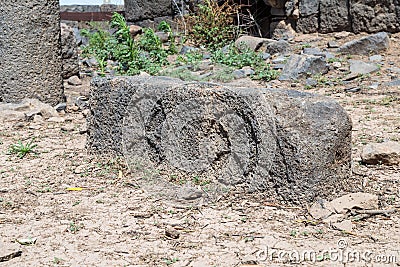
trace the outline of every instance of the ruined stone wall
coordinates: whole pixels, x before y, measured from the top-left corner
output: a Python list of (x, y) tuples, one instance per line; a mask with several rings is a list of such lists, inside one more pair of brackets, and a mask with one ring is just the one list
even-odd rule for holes
[(58, 0), (21, 0), (19, 1), (1, 1), (0, 10), (0, 101), (11, 102), (16, 102), (26, 97), (35, 98), (50, 104), (57, 104), (64, 99), (61, 73), (62, 69), (60, 37), (60, 27), (59, 4)]
[[(261, 10), (264, 17), (255, 16), (262, 27), (261, 32), (272, 34), (278, 22), (283, 21), (292, 26), (297, 32), (306, 33), (319, 32), (323, 33), (340, 31), (367, 32), (371, 33), (380, 31), (395, 32), (400, 31), (400, 0), (289, 0), (253, 0), (249, 1), (235, 0), (239, 4), (246, 4), (255, 5), (263, 1), (268, 8)], [(190, 3), (197, 3), (198, 1), (193, 1), (187, 0), (181, 1), (175, 0), (164, 0), (160, 1), (150, 0), (125, 0), (126, 15), (129, 22), (140, 22), (144, 20), (159, 20), (177, 13), (176, 8), (183, 10), (181, 6), (190, 7)], [(264, 23), (266, 19), (271, 23)]]
[(363, 32), (367, 32), (371, 33), (380, 31), (397, 32), (400, 30), (400, 21), (399, 19), (400, 5), (398, 0), (349, 0), (345, 1), (341, 0), (288, 0), (285, 5), (285, 11), (288, 19), (294, 23), (296, 31), (306, 33), (316, 32), (317, 31), (323, 33), (339, 31), (352, 31), (356, 33)]

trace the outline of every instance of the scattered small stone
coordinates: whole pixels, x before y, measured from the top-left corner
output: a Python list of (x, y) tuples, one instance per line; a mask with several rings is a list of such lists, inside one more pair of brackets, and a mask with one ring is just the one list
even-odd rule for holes
[(86, 117), (90, 114), (90, 109), (84, 109), (82, 112), (83, 116)]
[(282, 20), (275, 22), (271, 22), (270, 27), (272, 29), (271, 34), (272, 39), (279, 40), (290, 40), (294, 39), (297, 34), (295, 30), (292, 28), (292, 24), (289, 21)]
[(339, 44), (337, 42), (333, 41), (328, 41), (328, 45), (327, 43), (328, 48), (338, 48), (339, 46)]
[(363, 149), (361, 155), (362, 162), (366, 164), (377, 165), (375, 164), (396, 165), (400, 164), (400, 142), (388, 141), (381, 143), (375, 143), (367, 144)]
[(255, 73), (255, 71), (253, 70), (254, 69), (248, 66), (246, 66), (242, 68), (242, 70), (246, 76), (254, 75)]
[(50, 117), (47, 121), (49, 122), (62, 123), (66, 120), (65, 119), (61, 117)]
[(348, 88), (344, 89), (344, 91), (350, 93), (358, 92), (362, 89), (359, 87), (351, 87), (353, 88)]
[(18, 122), (14, 124), (13, 127), (16, 128), (22, 128), (26, 125), (25, 124), (21, 122)]
[(67, 132), (71, 132), (75, 130), (75, 126), (72, 124), (67, 124), (69, 125), (65, 125), (61, 127), (61, 130)]
[(379, 70), (379, 66), (374, 63), (369, 63), (357, 60), (349, 60), (350, 65), (350, 69), (351, 73), (360, 74), (367, 74), (375, 72)]
[(235, 79), (239, 79), (247, 77), (246, 76), (246, 75), (242, 69), (237, 69), (239, 70), (235, 70), (232, 72), (232, 76), (233, 75)]
[(370, 56), (369, 59), (370, 61), (375, 62), (379, 62), (383, 60), (383, 57), (380, 55), (372, 55), (374, 56)]
[(71, 76), (67, 81), (69, 85), (77, 86), (82, 85), (82, 81), (78, 78), (80, 77), (78, 77), (74, 75), (75, 76)]
[(321, 50), (319, 48), (315, 48), (311, 47), (309, 48), (304, 48), (302, 52), (303, 54), (310, 55), (321, 55)]
[(28, 128), (32, 130), (38, 130), (42, 128), (42, 126), (38, 124), (30, 124)]
[(331, 208), (330, 203), (325, 200), (322, 199), (316, 202), (310, 207), (309, 212), (312, 217), (317, 220), (328, 218), (334, 211), (332, 207)]
[(336, 69), (338, 69), (342, 67), (342, 66), (341, 62), (334, 62), (330, 65)]
[(33, 122), (39, 123), (37, 122), (43, 122), (43, 117), (40, 115), (35, 115), (33, 118)]
[(270, 58), (271, 56), (271, 54), (265, 52), (261, 54), (261, 58), (264, 60), (266, 60)]
[(79, 111), (79, 107), (78, 106), (74, 104), (75, 105), (71, 105), (67, 106), (67, 111), (71, 112), (75, 112)]
[(142, 32), (142, 27), (141, 27), (137, 25), (130, 25), (129, 28), (130, 36), (131, 34), (132, 38), (135, 38), (137, 35), (142, 34), (143, 30)]
[(74, 171), (75, 174), (80, 174), (85, 172), (86, 165), (85, 167), (85, 165), (81, 165), (77, 167), (76, 167)]
[(367, 88), (375, 90), (378, 89), (379, 85), (379, 83), (377, 82), (375, 83), (373, 83)]
[(178, 239), (180, 235), (178, 231), (172, 227), (167, 227), (169, 228), (165, 229), (165, 235), (170, 238), (174, 239)]
[(202, 191), (196, 188), (188, 186), (186, 186), (181, 188), (180, 187), (178, 194), (178, 199), (190, 200), (194, 200), (199, 198), (202, 197)]
[(190, 52), (196, 51), (199, 49), (191, 46), (184, 45), (184, 47), (183, 45), (180, 51), (180, 54), (186, 54)]
[(62, 103), (57, 104), (54, 108), (57, 112), (65, 111), (66, 110), (67, 104), (64, 102)]
[(385, 83), (385, 86), (393, 87), (396, 86), (400, 86), (400, 79), (395, 79), (395, 80)]
[(312, 78), (307, 78), (305, 82), (306, 86), (312, 86), (310, 87), (315, 86), (318, 84), (317, 80), (316, 80)]
[(351, 35), (350, 34), (352, 33), (343, 31), (341, 32), (335, 33), (334, 37), (337, 39), (342, 39), (347, 37)]
[(351, 221), (352, 220), (344, 220), (341, 222), (332, 223), (332, 227), (338, 230), (347, 232), (351, 232), (353, 229), (353, 225)]
[(343, 80), (344, 81), (350, 81), (355, 79), (361, 76), (360, 75), (359, 73), (350, 73), (344, 77)]
[(360, 192), (356, 193), (351, 193), (338, 198), (333, 200), (330, 202), (330, 206), (334, 209), (336, 213), (345, 213), (349, 210), (354, 209), (352, 208), (369, 209), (377, 209), (378, 207), (378, 196), (369, 193), (365, 193)]
[(155, 34), (158, 38), (159, 36), (160, 41), (163, 43), (165, 43), (169, 41), (169, 34), (164, 32), (155, 32)]
[(287, 61), (287, 58), (283, 56), (280, 56), (276, 58), (271, 60), (271, 63), (275, 64), (279, 64), (284, 63)]

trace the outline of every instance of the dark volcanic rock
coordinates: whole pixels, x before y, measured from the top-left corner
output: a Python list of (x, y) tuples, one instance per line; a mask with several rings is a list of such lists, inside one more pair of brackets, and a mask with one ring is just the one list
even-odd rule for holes
[(325, 60), (323, 56), (303, 55), (292, 55), (288, 60), (280, 75), (279, 80), (295, 80), (301, 78), (303, 78), (308, 75), (312, 75), (321, 73), (325, 74), (328, 70), (328, 67)]
[(79, 63), (77, 47), (77, 43), (73, 29), (64, 23), (61, 23), (61, 36), (62, 58), (63, 63), (62, 68), (62, 75), (63, 79), (67, 79), (71, 77), (79, 74)]
[(171, 16), (173, 12), (172, 6), (172, 2), (169, 0), (125, 0), (125, 16), (128, 21), (140, 21), (142, 20), (158, 18), (158, 17)]
[(186, 83), (179, 80), (163, 77), (118, 77), (116, 78), (95, 78), (92, 82), (90, 102), (91, 114), (88, 118), (88, 141), (87, 146), (91, 152), (102, 153), (112, 153), (123, 155), (128, 162), (149, 161), (156, 165), (158, 169), (183, 173), (188, 177), (203, 175), (224, 184), (233, 185), (240, 184), (245, 185), (251, 190), (259, 190), (285, 201), (303, 204), (317, 197), (325, 197), (332, 198), (336, 192), (347, 186), (346, 181), (350, 173), (351, 141), (351, 121), (343, 108), (331, 99), (311, 94), (288, 90), (240, 88), (228, 88), (222, 85), (201, 83)]
[(369, 55), (371, 52), (374, 53), (385, 50), (389, 48), (390, 42), (388, 34), (384, 32), (382, 32), (375, 34), (371, 35), (355, 40), (346, 43), (338, 48), (338, 52), (345, 54), (350, 54)]
[(2, 1), (0, 5), (0, 95), (0, 101), (11, 102), (17, 102), (25, 98), (38, 98), (40, 101), (55, 105), (64, 99), (61, 73), (62, 67), (60, 37), (60, 12), (59, 1), (53, 0), (44, 1), (36, 0), (23, 0), (19, 1)]

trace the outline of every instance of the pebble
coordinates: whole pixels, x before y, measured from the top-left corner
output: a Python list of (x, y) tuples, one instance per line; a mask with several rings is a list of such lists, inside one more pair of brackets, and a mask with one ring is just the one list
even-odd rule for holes
[(75, 75), (73, 76), (71, 76), (67, 81), (69, 85), (77, 86), (82, 85), (82, 81)]

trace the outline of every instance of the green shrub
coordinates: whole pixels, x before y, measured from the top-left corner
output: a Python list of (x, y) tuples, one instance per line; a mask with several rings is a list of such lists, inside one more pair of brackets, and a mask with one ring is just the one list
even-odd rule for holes
[(239, 7), (231, 1), (227, 0), (221, 5), (217, 1), (211, 0), (205, 0), (203, 4), (198, 5), (198, 8), (197, 12), (186, 17), (186, 21), (188, 22), (189, 30), (189, 38), (197, 45), (203, 45), (210, 50), (214, 50), (222, 47), (236, 38), (238, 34), (238, 27), (234, 25), (234, 19), (238, 11)]

